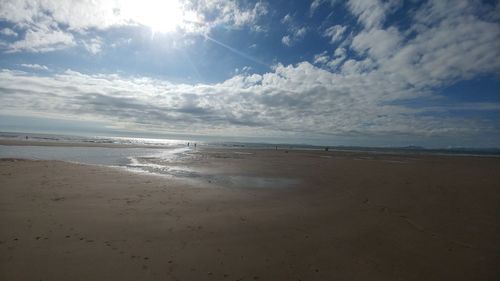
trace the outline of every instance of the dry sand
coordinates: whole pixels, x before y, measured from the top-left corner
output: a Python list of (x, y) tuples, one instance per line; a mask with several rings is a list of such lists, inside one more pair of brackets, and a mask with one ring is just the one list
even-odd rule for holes
[[(500, 158), (458, 157), (332, 152), (202, 150), (192, 162), (182, 164), (205, 172), (240, 179), (226, 186), (217, 180), (200, 178), (198, 184), (162, 177), (141, 175), (110, 168), (72, 164), (55, 161), (32, 161), (5, 159), (0, 162), (0, 280), (316, 280), (498, 280), (499, 216)], [(296, 183), (291, 186), (268, 188), (245, 187), (245, 178), (251, 181), (254, 177), (285, 178)]]

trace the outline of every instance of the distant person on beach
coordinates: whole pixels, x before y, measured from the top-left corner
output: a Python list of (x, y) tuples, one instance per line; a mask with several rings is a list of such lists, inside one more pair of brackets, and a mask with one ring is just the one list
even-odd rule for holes
[(188, 148), (190, 145), (189, 141), (187, 144)]
[(195, 149), (197, 146), (197, 144), (195, 142), (194, 145)]

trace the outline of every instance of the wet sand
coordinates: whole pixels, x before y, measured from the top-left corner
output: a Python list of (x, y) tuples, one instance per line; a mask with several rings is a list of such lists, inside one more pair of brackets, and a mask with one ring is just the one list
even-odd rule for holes
[[(111, 168), (73, 164), (55, 161), (33, 161), (6, 159), (0, 160), (0, 280), (335, 280), (498, 280), (499, 216), (500, 158), (435, 156), (311, 151), (199, 150), (193, 159), (179, 164), (211, 176), (201, 177), (188, 181), (165, 177), (142, 175)], [(286, 183), (275, 187), (255, 184), (260, 178), (266, 183), (287, 179)]]

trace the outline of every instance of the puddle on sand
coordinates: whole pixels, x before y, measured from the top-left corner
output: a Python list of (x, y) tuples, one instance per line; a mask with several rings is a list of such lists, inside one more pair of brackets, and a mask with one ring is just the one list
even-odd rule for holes
[(283, 178), (269, 177), (245, 176), (226, 176), (225, 179), (232, 185), (238, 187), (242, 187), (265, 188), (279, 188), (290, 187), (295, 185), (299, 182), (294, 179)]
[(127, 168), (132, 171), (160, 175), (191, 182), (199, 186), (205, 185), (209, 186), (253, 188), (280, 188), (291, 187), (297, 184), (298, 180), (294, 179), (274, 177), (245, 176), (239, 175), (228, 175), (206, 174), (184, 166), (177, 166), (150, 164), (136, 163), (127, 164)]
[(253, 155), (253, 153), (247, 152), (240, 152), (236, 151), (235, 153), (234, 151), (234, 154), (245, 155)]
[(190, 155), (185, 155), (186, 150), (170, 150), (160, 157), (151, 156), (153, 157), (128, 157), (129, 162), (125, 167), (130, 170), (135, 172), (146, 173), (164, 176), (193, 183), (198, 186), (224, 187), (261, 188), (279, 188), (290, 187), (295, 185), (299, 182), (295, 179), (275, 177), (266, 177), (252, 176), (219, 174), (215, 173), (207, 173), (176, 162), (183, 157), (190, 157)]

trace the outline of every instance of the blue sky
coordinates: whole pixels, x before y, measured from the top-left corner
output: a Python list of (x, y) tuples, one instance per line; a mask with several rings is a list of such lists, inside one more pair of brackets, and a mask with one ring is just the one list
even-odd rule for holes
[(336, 145), (369, 145), (382, 146), (399, 145), (500, 147), (500, 103), (499, 84), (500, 62), (500, 5), (498, 1), (371, 1), (365, 0), (259, 1), (186, 0), (144, 1), (13, 1), (1, 0), (0, 8), (0, 131), (63, 132), (93, 134), (120, 134), (216, 136), (221, 138)]

